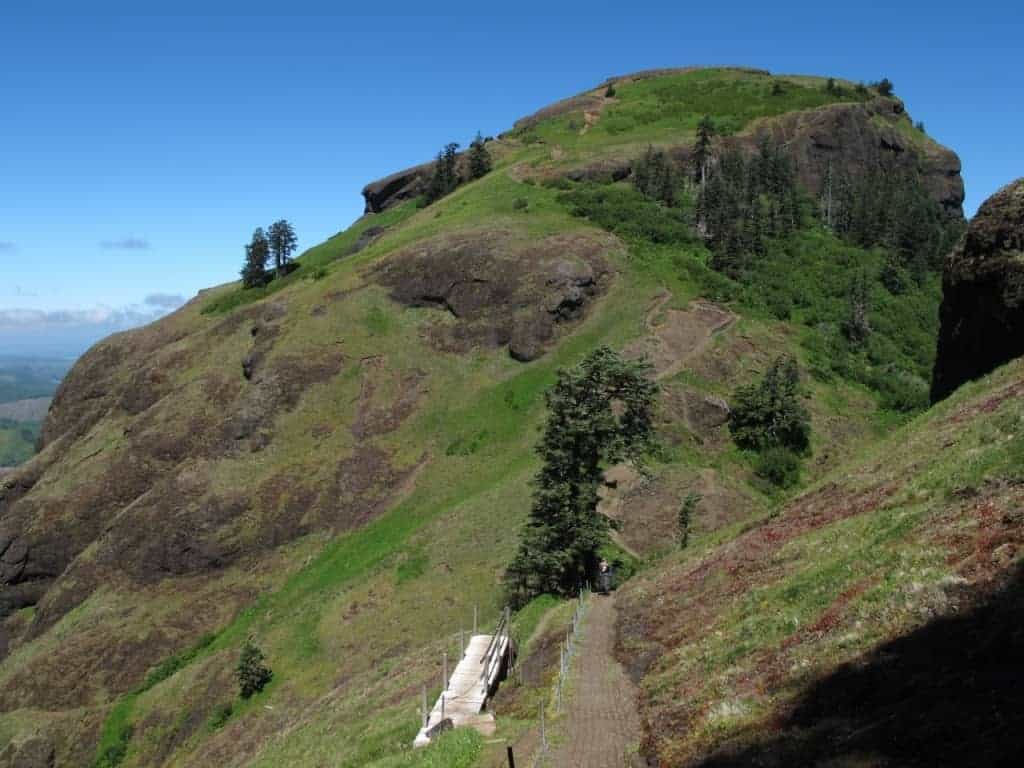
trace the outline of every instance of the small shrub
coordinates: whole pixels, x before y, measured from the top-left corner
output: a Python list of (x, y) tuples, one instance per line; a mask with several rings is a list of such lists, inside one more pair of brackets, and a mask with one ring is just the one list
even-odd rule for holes
[(243, 645), (238, 664), (236, 668), (236, 677), (242, 698), (247, 699), (259, 692), (271, 681), (273, 674), (272, 670), (264, 664), (265, 656), (250, 636)]
[(785, 489), (790, 488), (798, 484), (800, 480), (801, 461), (798, 455), (792, 451), (782, 447), (768, 448), (759, 455), (755, 469), (756, 474), (776, 486)]
[(307, 277), (314, 281), (318, 281), (324, 279), (328, 274), (328, 270), (324, 267), (318, 267)]
[(685, 549), (688, 545), (692, 519), (702, 498), (700, 494), (691, 491), (686, 496), (679, 510), (677, 522), (678, 532), (678, 539), (680, 548)]
[(784, 89), (780, 82), (774, 81), (772, 84), (770, 92), (772, 96), (780, 96), (784, 94)]
[(125, 724), (117, 733), (117, 737), (116, 741), (108, 746), (98, 755), (93, 764), (93, 768), (116, 768), (122, 764), (127, 754), (128, 746), (133, 734), (133, 728), (132, 724)]
[(513, 203), (513, 208), (518, 211), (524, 211), (528, 209), (529, 205), (529, 201), (525, 198), (520, 197), (515, 199)]
[(613, 98), (616, 94), (616, 90), (613, 83), (609, 83), (604, 93), (605, 98)]
[(208, 723), (210, 730), (217, 730), (224, 726), (233, 714), (234, 711), (232, 702), (227, 702), (217, 706), (213, 711), (209, 719)]

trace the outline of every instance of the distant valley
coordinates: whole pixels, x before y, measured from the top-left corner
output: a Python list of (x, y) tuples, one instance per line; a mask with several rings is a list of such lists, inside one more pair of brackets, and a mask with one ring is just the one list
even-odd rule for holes
[(19, 465), (34, 455), (36, 443), (53, 395), (73, 361), (23, 357), (0, 357), (0, 472)]

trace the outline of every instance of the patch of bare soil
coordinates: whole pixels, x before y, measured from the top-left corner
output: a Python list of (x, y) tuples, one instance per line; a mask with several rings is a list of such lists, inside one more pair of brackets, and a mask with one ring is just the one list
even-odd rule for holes
[(694, 300), (686, 310), (666, 308), (672, 294), (664, 294), (657, 298), (648, 313), (645, 322), (648, 334), (626, 348), (627, 354), (636, 357), (644, 356), (653, 364), (656, 378), (660, 379), (671, 377), (683, 370), (690, 361), (698, 357), (706, 350), (714, 336), (731, 326), (737, 319), (733, 313), (710, 302)]
[(692, 534), (708, 533), (749, 517), (756, 508), (755, 503), (745, 495), (723, 483), (716, 470), (710, 468), (669, 477), (643, 477), (627, 465), (619, 465), (606, 472), (606, 484), (600, 491), (599, 511), (617, 522), (620, 529), (617, 534), (621, 544), (629, 551), (646, 555), (674, 547), (678, 534), (678, 512), (682, 501), (689, 492), (700, 493), (701, 499), (691, 525)]

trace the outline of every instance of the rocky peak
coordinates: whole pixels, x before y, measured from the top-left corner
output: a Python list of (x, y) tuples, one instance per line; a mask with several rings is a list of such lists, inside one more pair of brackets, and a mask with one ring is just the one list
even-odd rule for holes
[(983, 203), (964, 237), (947, 258), (943, 281), (943, 302), (940, 310), (941, 326), (932, 386), (932, 401), (944, 398), (966, 381), (984, 375), (1000, 365), (1024, 354), (1024, 177), (1004, 187)]

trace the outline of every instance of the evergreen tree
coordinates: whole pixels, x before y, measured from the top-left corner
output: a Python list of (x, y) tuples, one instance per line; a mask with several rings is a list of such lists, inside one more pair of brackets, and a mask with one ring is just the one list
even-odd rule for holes
[(492, 160), (479, 131), (470, 146), (469, 157), (470, 178), (475, 180), (489, 173), (492, 168)]
[(825, 86), (825, 90), (827, 94), (834, 95), (839, 92), (835, 79), (831, 77), (829, 77)]
[(645, 364), (626, 360), (605, 346), (590, 353), (576, 368), (559, 370), (556, 382), (545, 394), (548, 416), (537, 451), (543, 463), (535, 478), (532, 508), (521, 538), (520, 548), (505, 574), (511, 600), (519, 605), (542, 593), (569, 595), (596, 572), (599, 548), (608, 542), (609, 520), (597, 512), (598, 492), (608, 465), (627, 459), (639, 461), (643, 452), (649, 448), (654, 436), (653, 409), (658, 386), (649, 378), (650, 368)]
[(799, 370), (795, 358), (783, 356), (776, 359), (760, 382), (738, 388), (734, 393), (730, 407), (729, 427), (735, 443), (742, 448), (760, 451), (775, 447), (781, 447), (800, 453), (807, 451), (810, 444), (810, 420), (808, 412), (801, 402), (801, 391)]
[(253, 233), (250, 243), (245, 246), (245, 261), (241, 273), (244, 288), (258, 287), (266, 284), (268, 280), (266, 265), (270, 256), (269, 242), (262, 228), (257, 228)]
[(272, 680), (273, 673), (269, 667), (264, 664), (265, 656), (261, 649), (256, 645), (250, 636), (243, 645), (236, 669), (236, 677), (242, 698), (247, 699), (259, 692)]
[(635, 187), (648, 198), (662, 203), (670, 207), (675, 204), (677, 180), (675, 171), (670, 160), (665, 152), (649, 146), (644, 156), (634, 163), (633, 178)]
[(884, 78), (873, 85), (881, 96), (888, 97), (892, 96), (894, 89), (893, 83), (887, 78)]
[(677, 532), (680, 549), (685, 549), (688, 545), (693, 516), (696, 512), (698, 505), (702, 500), (702, 496), (698, 493), (692, 491), (688, 493), (680, 507), (677, 518)]
[(273, 223), (269, 228), (268, 233), (269, 251), (274, 260), (276, 273), (279, 277), (284, 273), (297, 246), (297, 237), (291, 224), (284, 218)]
[(715, 131), (714, 125), (709, 115), (705, 115), (698, 124), (697, 131), (697, 137), (693, 152), (693, 160), (695, 179), (700, 182), (703, 188), (708, 175), (708, 169), (711, 158), (711, 146)]
[(438, 154), (434, 166), (433, 172), (425, 193), (426, 202), (430, 204), (452, 192), (457, 187), (459, 180), (456, 165), (458, 144), (453, 142), (446, 145)]
[(857, 345), (863, 344), (871, 334), (871, 328), (868, 316), (870, 309), (870, 279), (866, 272), (860, 272), (854, 279), (849, 291), (849, 315), (843, 326), (843, 332), (850, 341)]

